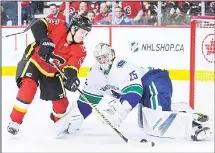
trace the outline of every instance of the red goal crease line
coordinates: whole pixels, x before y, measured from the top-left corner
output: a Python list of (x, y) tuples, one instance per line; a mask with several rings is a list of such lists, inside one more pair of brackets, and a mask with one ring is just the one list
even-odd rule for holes
[[(190, 70), (174, 69), (166, 69), (169, 71), (170, 77), (172, 80), (185, 81), (189, 81), (190, 79)], [(195, 80), (205, 82), (214, 82), (215, 80), (215, 71), (203, 70), (197, 70), (195, 73)], [(16, 72), (16, 66), (2, 66), (1, 69), (2, 69), (1, 74), (3, 76), (15, 76)], [(87, 77), (88, 72), (90, 68), (88, 67), (81, 67), (78, 76), (81, 77)]]

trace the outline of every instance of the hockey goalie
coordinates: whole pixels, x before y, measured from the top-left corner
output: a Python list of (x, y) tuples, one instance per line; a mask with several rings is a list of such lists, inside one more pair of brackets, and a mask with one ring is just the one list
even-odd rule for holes
[[(173, 90), (171, 81), (167, 70), (155, 69), (151, 69), (139, 67), (124, 59), (119, 57), (115, 57), (115, 52), (113, 48), (107, 44), (103, 43), (99, 43), (95, 48), (94, 52), (94, 56), (96, 60), (96, 64), (91, 69), (88, 74), (83, 91), (84, 94), (90, 102), (96, 105), (99, 104), (104, 95), (108, 95), (114, 97), (114, 100), (109, 103), (108, 107), (101, 110), (102, 113), (111, 123), (115, 127), (120, 126), (127, 116), (133, 109), (134, 107), (138, 106), (138, 113), (139, 127), (147, 130), (148, 134), (159, 137), (164, 137), (180, 139), (192, 140), (196, 141), (209, 139), (212, 134), (211, 130), (208, 126), (202, 125), (209, 120), (208, 116), (200, 113), (173, 112), (171, 109), (171, 99)], [(65, 131), (69, 133), (72, 133), (79, 129), (84, 120), (92, 113), (92, 107), (80, 96), (78, 101), (71, 108), (69, 113), (63, 119), (58, 121), (58, 133)]]

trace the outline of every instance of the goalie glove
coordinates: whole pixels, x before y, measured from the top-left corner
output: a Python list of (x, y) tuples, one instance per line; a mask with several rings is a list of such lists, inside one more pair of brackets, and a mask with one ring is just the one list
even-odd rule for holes
[(107, 118), (114, 127), (120, 126), (120, 125), (124, 120), (132, 109), (132, 107), (127, 101), (123, 101), (122, 103), (117, 99), (112, 101), (109, 104), (109, 108), (105, 109), (102, 110), (103, 115)]

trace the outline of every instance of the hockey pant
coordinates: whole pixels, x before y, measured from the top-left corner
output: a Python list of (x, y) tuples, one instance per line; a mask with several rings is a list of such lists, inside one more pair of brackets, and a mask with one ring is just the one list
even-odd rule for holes
[[(63, 84), (61, 77), (47, 77), (42, 74), (33, 63), (32, 63), (28, 60), (21, 60), (18, 64), (16, 76), (17, 86), (18, 84), (19, 89), (13, 109), (10, 116), (12, 121), (21, 124), (26, 113), (30, 105), (33, 100), (37, 90), (37, 86), (39, 85), (41, 91), (40, 98), (44, 100), (51, 100), (52, 102), (53, 108), (53, 112), (52, 112), (55, 121), (64, 116), (69, 102), (68, 101)], [(40, 110), (38, 110), (39, 114)]]
[(172, 90), (172, 83), (169, 77), (169, 73), (167, 72), (169, 71), (157, 69), (159, 70), (153, 70), (148, 72), (142, 79), (144, 92), (143, 93), (142, 98), (140, 102), (144, 107), (150, 108), (156, 110), (170, 111), (171, 110), (171, 106)]

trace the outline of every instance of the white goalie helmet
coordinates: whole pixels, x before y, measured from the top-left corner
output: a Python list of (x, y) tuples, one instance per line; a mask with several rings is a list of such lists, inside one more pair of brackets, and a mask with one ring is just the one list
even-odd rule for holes
[(108, 73), (111, 67), (113, 61), (115, 57), (115, 52), (113, 48), (109, 45), (105, 43), (99, 43), (95, 48), (94, 52), (94, 56), (97, 62), (100, 65), (101, 69), (105, 72), (103, 73)]

